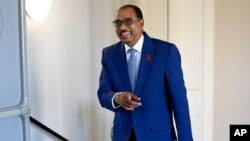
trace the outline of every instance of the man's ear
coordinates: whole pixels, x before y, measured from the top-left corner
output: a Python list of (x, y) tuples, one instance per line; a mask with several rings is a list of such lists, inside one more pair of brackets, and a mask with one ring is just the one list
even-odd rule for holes
[(143, 30), (144, 24), (144, 19), (141, 19), (140, 25), (142, 28)]

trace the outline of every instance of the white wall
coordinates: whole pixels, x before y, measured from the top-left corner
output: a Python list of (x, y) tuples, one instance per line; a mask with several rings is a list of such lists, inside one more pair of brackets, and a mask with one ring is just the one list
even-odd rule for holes
[(36, 23), (28, 18), (27, 19), (27, 35), (28, 57), (29, 88), (29, 92), (31, 100), (31, 115), (66, 137), (67, 138), (74, 141), (81, 140), (90, 140), (93, 135), (91, 132), (95, 119), (94, 113), (96, 108), (95, 105), (96, 94), (92, 89), (93, 85), (92, 78), (91, 61), (90, 53), (92, 46), (90, 46), (90, 24), (89, 19), (91, 15), (88, 6), (88, 1), (80, 0), (73, 0), (67, 1), (53, 0), (51, 10), (47, 18), (42, 23)]
[(204, 29), (203, 22), (204, 24), (203, 18), (204, 20), (203, 13), (203, 0), (191, 0), (187, 1), (175, 0), (169, 0), (169, 40), (177, 45), (180, 51), (182, 58), (182, 65), (187, 92), (189, 103), (193, 135), (194, 140), (202, 140), (202, 134), (203, 130), (199, 130), (202, 128), (203, 116), (203, 108), (202, 104), (203, 100), (203, 67), (204, 63), (203, 54), (204, 47), (203, 36)]
[(250, 0), (215, 0), (215, 47), (215, 59), (214, 63), (215, 67), (214, 86), (214, 141), (229, 140), (229, 124), (250, 124), (250, 112), (249, 108), (250, 92), (250, 54), (250, 39), (249, 41), (250, 33)]

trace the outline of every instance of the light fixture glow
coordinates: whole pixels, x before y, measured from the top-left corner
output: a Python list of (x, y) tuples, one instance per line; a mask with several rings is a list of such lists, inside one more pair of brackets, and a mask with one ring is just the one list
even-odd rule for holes
[(26, 0), (26, 12), (27, 12), (29, 17), (34, 20), (38, 22), (39, 22), (45, 19), (47, 15), (49, 12), (51, 5), (51, 0)]

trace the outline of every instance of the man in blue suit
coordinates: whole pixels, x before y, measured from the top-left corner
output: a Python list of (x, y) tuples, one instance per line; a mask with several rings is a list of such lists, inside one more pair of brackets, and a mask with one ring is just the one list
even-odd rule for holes
[(179, 52), (175, 45), (170, 43), (149, 37), (143, 30), (144, 24), (143, 16), (141, 11), (137, 6), (131, 5), (125, 5), (117, 9), (113, 23), (116, 29), (116, 34), (121, 41), (103, 49), (102, 56), (102, 69), (99, 82), (98, 97), (101, 105), (115, 113), (112, 140), (115, 141), (172, 141), (176, 140), (176, 134), (173, 122), (173, 116), (175, 120), (177, 132), (177, 137), (179, 141), (192, 141), (192, 135), (188, 103), (181, 65), (181, 60)]

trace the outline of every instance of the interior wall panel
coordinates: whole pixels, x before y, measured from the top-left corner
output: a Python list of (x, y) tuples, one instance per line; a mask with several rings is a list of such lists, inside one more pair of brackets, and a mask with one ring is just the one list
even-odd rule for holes
[(203, 41), (203, 33), (204, 29), (203, 24), (203, 0), (180, 1), (182, 0), (169, 0), (169, 29), (168, 33), (169, 37), (169, 41), (175, 43), (180, 51), (182, 58), (182, 66), (184, 74), (184, 77), (187, 89), (192, 126), (194, 140), (202, 140), (202, 125), (203, 119), (202, 121), (203, 112), (202, 114), (203, 106), (203, 48), (204, 50)]

